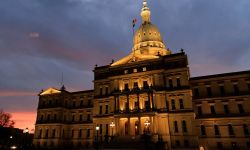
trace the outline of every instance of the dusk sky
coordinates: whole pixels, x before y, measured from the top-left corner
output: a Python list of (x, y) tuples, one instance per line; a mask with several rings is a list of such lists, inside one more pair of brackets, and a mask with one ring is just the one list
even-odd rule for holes
[[(105, 65), (110, 63), (112, 59), (117, 60), (130, 52), (132, 47), (132, 19), (137, 17), (138, 21), (136, 27), (138, 29), (140, 22), (140, 10), (142, 6), (142, 0), (1, 0), (0, 5), (0, 100), (0, 109), (13, 114), (13, 119), (16, 120), (16, 127), (23, 128), (27, 127), (34, 128), (38, 98), (37, 94), (43, 89), (50, 87), (60, 88), (62, 71), (64, 75), (64, 83), (67, 90), (72, 91), (85, 90), (92, 89), (93, 71), (95, 64), (101, 65)], [(197, 76), (238, 71), (249, 70), (250, 66), (250, 0), (148, 0), (149, 5), (151, 12), (152, 23), (158, 26), (167, 47), (171, 49), (173, 53), (179, 52), (182, 47), (188, 55), (191, 73), (192, 77)]]

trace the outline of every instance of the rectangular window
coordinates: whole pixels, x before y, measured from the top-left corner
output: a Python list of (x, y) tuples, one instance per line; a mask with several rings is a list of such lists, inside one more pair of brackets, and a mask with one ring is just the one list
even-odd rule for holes
[(105, 105), (105, 114), (108, 114), (108, 105)]
[(219, 149), (223, 149), (223, 147), (222, 142), (217, 142), (217, 148)]
[(76, 107), (76, 101), (73, 101), (73, 107)]
[(79, 121), (82, 121), (82, 114), (80, 114), (79, 117)]
[(221, 96), (224, 96), (225, 94), (225, 90), (223, 85), (222, 85), (218, 88), (220, 88), (220, 92)]
[(210, 106), (211, 114), (216, 114), (215, 109), (216, 108), (212, 105)]
[(176, 109), (175, 104), (175, 100), (173, 98), (171, 101), (172, 110), (175, 110)]
[(232, 142), (231, 145), (232, 145), (232, 149), (235, 150), (237, 149), (237, 143), (236, 142)]
[(225, 114), (229, 114), (229, 110), (228, 105), (224, 105), (224, 110)]
[(71, 135), (72, 139), (74, 136), (74, 130), (72, 130)]
[(189, 141), (188, 140), (184, 140), (184, 145), (185, 147), (189, 147)]
[(102, 96), (102, 87), (100, 87), (100, 96)]
[(178, 88), (182, 86), (181, 85), (180, 78), (177, 78), (176, 82), (177, 80), (177, 86)]
[(239, 89), (237, 84), (234, 84), (233, 87), (234, 91), (234, 95), (239, 95)]
[(105, 131), (106, 134), (104, 135), (108, 135), (109, 125), (110, 124), (106, 124), (106, 133)]
[(88, 106), (91, 106), (91, 100), (88, 100)]
[(55, 113), (54, 115), (54, 119), (56, 122), (57, 119), (57, 115)]
[(75, 115), (72, 115), (72, 122), (76, 121), (75, 120)]
[(180, 109), (184, 109), (184, 106), (183, 99), (179, 99)]
[(91, 119), (90, 114), (87, 114), (87, 121), (90, 121)]
[(102, 128), (103, 130), (102, 126), (103, 127), (101, 123), (100, 125), (100, 135), (102, 135), (102, 130), (103, 132)]
[(187, 131), (186, 121), (184, 119), (182, 122), (182, 131), (186, 133)]
[(250, 93), (250, 83), (248, 83), (248, 89)]
[(243, 127), (244, 135), (250, 135), (247, 124), (243, 124)]
[(125, 83), (124, 86), (124, 88), (126, 91), (130, 89), (129, 88), (128, 83)]
[(83, 100), (80, 101), (80, 105), (82, 108), (83, 104)]
[(50, 114), (48, 114), (47, 119), (49, 122), (50, 120)]
[(108, 87), (105, 87), (105, 94), (108, 95), (109, 91), (108, 92)]
[(87, 138), (91, 137), (90, 136), (90, 129), (87, 129)]
[(178, 140), (176, 140), (176, 147), (180, 147), (180, 141)]
[(167, 80), (169, 81), (169, 88), (173, 88), (173, 83), (172, 79)]
[(208, 97), (212, 97), (212, 94), (211, 87), (207, 87), (206, 90), (207, 88), (207, 95)]
[(134, 88), (138, 88), (138, 82), (134, 82)]
[(99, 114), (102, 114), (102, 105), (100, 105), (99, 108)]
[(82, 136), (82, 129), (79, 129), (79, 133), (78, 137), (81, 138)]
[(200, 96), (199, 91), (199, 89), (198, 88), (194, 88), (194, 97), (196, 97), (196, 98)]
[(216, 136), (219, 136), (220, 134), (219, 128), (218, 125), (214, 125), (214, 131)]
[(174, 130), (177, 134), (178, 132), (178, 125), (177, 121), (174, 121)]
[(48, 138), (49, 130), (47, 128), (46, 131), (45, 138)]
[(233, 128), (231, 124), (228, 125), (228, 129), (229, 135), (233, 136), (231, 135), (235, 135), (234, 132)]
[(203, 114), (202, 109), (202, 107), (200, 106), (197, 107), (198, 111), (198, 115), (202, 115)]
[(52, 132), (52, 137), (55, 138), (56, 132), (56, 130), (54, 128)]
[(147, 81), (143, 81), (143, 86), (144, 88), (148, 88), (148, 84)]
[(245, 112), (242, 104), (238, 104), (238, 108), (240, 113), (244, 113)]
[(247, 142), (247, 148), (250, 149), (250, 142)]
[(206, 129), (204, 125), (201, 125), (200, 127), (201, 131), (201, 135), (205, 136), (206, 134)]

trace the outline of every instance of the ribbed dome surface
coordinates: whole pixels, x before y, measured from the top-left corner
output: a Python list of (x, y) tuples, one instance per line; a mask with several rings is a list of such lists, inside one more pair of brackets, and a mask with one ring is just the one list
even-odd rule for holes
[(145, 23), (144, 23), (139, 27), (134, 36), (134, 45), (138, 44), (139, 43), (150, 41), (162, 42), (162, 39), (159, 31), (157, 27), (151, 23), (149, 22)]

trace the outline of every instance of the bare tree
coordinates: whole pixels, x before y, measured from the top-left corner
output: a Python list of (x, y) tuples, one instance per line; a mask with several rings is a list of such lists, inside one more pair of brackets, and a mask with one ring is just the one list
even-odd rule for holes
[(11, 117), (12, 117), (10, 113), (7, 113), (2, 110), (0, 110), (0, 127), (14, 127), (15, 122), (12, 120), (11, 121)]

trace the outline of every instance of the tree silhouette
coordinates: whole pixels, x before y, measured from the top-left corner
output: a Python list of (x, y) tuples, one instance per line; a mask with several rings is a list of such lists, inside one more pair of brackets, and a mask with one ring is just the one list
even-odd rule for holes
[(10, 113), (7, 113), (2, 110), (0, 110), (0, 127), (14, 127), (15, 122), (12, 120), (11, 121), (11, 117), (12, 117)]

